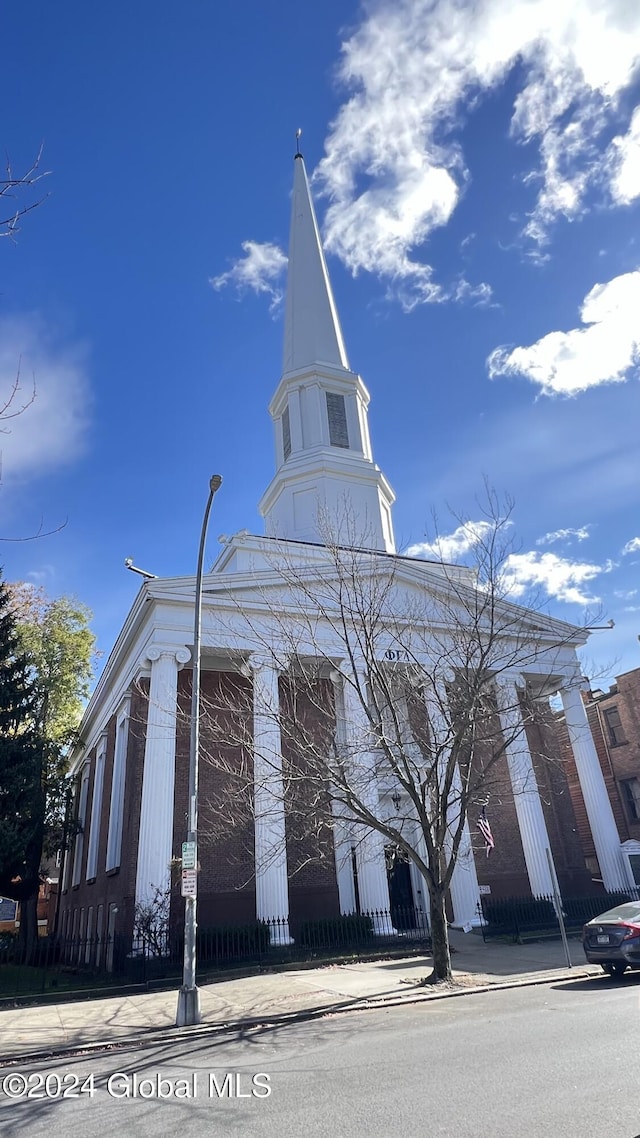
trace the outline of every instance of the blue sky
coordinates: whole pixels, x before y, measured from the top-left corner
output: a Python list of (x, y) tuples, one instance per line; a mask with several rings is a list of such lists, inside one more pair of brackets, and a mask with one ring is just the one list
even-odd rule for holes
[[(15, 241), (0, 240), (0, 384), (6, 393), (20, 362), (25, 399), (35, 376), (36, 400), (1, 438), (0, 535), (11, 539), (66, 525), (39, 541), (1, 541), (5, 577), (42, 583), (52, 593), (74, 593), (94, 610), (99, 646), (108, 652), (139, 586), (124, 557), (162, 576), (193, 572), (209, 474), (224, 474), (211, 525), (208, 560), (217, 554), (216, 534), (262, 529), (256, 505), (273, 472), (272, 429), (266, 408), (280, 375), (282, 327), (281, 304), (295, 130), (300, 126), (351, 365), (371, 390), (370, 420), (375, 456), (398, 495), (393, 520), (399, 545), (427, 550), (433, 510), (446, 539), (456, 531), (448, 506), (476, 521), (483, 477), (513, 498), (517, 555), (510, 565), (516, 592), (538, 585), (552, 612), (578, 623), (598, 602), (617, 627), (593, 636), (588, 656), (609, 675), (640, 666), (640, 385), (640, 9), (626, 0), (493, 0), (322, 4), (146, 0), (102, 6), (71, 0), (56, 6), (39, 1), (5, 10), (0, 81), (5, 112), (1, 142), (16, 172), (28, 167), (42, 142), (47, 200), (24, 219)], [(446, 550), (464, 557), (459, 534)]]

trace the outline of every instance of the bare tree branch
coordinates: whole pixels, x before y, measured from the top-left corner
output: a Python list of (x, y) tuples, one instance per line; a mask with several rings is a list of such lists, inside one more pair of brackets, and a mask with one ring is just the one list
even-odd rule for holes
[[(44, 171), (40, 169), (44, 143), (40, 148), (32, 165), (22, 174), (15, 176), (8, 155), (5, 162), (5, 177), (0, 180), (0, 199), (14, 199), (19, 203), (20, 196), (33, 187), (43, 179), (49, 175), (50, 171)], [(19, 223), (24, 216), (40, 205), (50, 194), (45, 193), (34, 201), (28, 201), (23, 204), (17, 204), (15, 209), (0, 219), (0, 238), (5, 237), (14, 241), (19, 230)]]
[[(511, 601), (504, 567), (512, 547), (511, 500), (502, 501), (487, 487), (483, 531), (474, 535), (472, 564), (460, 567), (435, 558), (431, 563), (365, 549), (352, 538), (361, 528), (346, 506), (338, 522), (321, 518), (324, 544), (305, 560), (295, 543), (264, 540), (271, 552), (267, 567), (253, 573), (251, 598), (230, 585), (211, 611), (240, 664), (237, 682), (211, 684), (202, 706), (202, 746), (213, 789), (201, 818), (202, 832), (213, 844), (242, 831), (249, 864), (252, 829), (246, 825), (260, 801), (260, 823), (269, 826), (267, 801), (275, 817), (286, 813), (289, 874), (303, 873), (307, 865), (334, 859), (334, 831), (342, 826), (350, 844), (361, 854), (372, 832), (419, 869), (429, 893), (435, 979), (451, 978), (445, 900), (467, 828), (484, 806), (512, 792), (506, 758), (534, 724), (581, 637), (581, 630)], [(279, 754), (262, 747), (253, 732), (252, 653), (263, 653), (280, 673), (278, 707), (262, 709), (282, 741)], [(558, 756), (542, 742), (534, 757), (540, 762), (558, 763)], [(532, 769), (513, 793), (527, 793)], [(525, 674), (528, 684), (520, 690), (513, 681)]]

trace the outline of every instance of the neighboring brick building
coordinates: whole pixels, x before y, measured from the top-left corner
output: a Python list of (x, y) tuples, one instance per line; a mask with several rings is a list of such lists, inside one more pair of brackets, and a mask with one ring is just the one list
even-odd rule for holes
[[(583, 694), (588, 719), (620, 839), (630, 863), (636, 883), (640, 886), (640, 667), (619, 676), (606, 693), (597, 688)], [(559, 737), (580, 837), (590, 871), (596, 880), (601, 875), (573, 755), (570, 747), (563, 714), (557, 717)]]

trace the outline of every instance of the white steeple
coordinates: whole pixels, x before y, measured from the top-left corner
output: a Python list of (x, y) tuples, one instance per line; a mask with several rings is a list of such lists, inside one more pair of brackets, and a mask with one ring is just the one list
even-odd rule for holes
[(289, 262), (286, 297), (283, 367), (283, 374), (320, 362), (348, 370), (349, 366), (326, 264), (302, 155), (298, 153), (295, 158), (289, 246)]
[(369, 394), (360, 376), (350, 371), (302, 156), (298, 151), (295, 156), (285, 320), (283, 374), (269, 408), (275, 426), (276, 474), (259, 504), (268, 535), (313, 543), (325, 541), (327, 525), (343, 542), (394, 553), (395, 548), (390, 510), (396, 496), (373, 460), (367, 418)]

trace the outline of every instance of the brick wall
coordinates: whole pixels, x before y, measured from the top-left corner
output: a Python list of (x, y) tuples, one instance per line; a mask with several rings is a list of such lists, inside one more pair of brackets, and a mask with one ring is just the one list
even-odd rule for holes
[[(590, 890), (591, 880), (585, 866), (584, 852), (569, 785), (570, 772), (556, 737), (553, 716), (542, 702), (535, 708), (535, 720), (527, 723), (526, 732), (553, 856), (561, 890), (568, 895), (580, 895)], [(479, 884), (490, 886), (492, 896), (529, 895), (530, 888), (506, 756), (502, 755), (490, 766), (484, 787), (489, 797), (487, 813), (495, 841), (495, 847), (488, 859), (471, 807), (468, 813)], [(487, 725), (485, 742), (476, 746), (475, 762), (488, 764), (501, 745), (502, 738), (497, 720)]]
[[(252, 772), (250, 745), (252, 738), (252, 690), (250, 681), (236, 673), (202, 671), (201, 676), (201, 744), (199, 770), (199, 838), (198, 923), (201, 928), (230, 924), (237, 925), (253, 922), (256, 918), (254, 867), (254, 826), (251, 802)], [(189, 761), (189, 723), (191, 699), (191, 670), (179, 672), (176, 771), (173, 852), (179, 858), (186, 833)], [(184, 903), (177, 889), (172, 902), (172, 925), (183, 925)]]
[[(613, 690), (605, 694), (595, 692), (585, 696), (587, 715), (609, 799), (621, 842), (630, 839), (640, 840), (640, 820), (635, 820), (625, 806), (620, 784), (623, 779), (640, 778), (640, 668), (617, 677)], [(561, 714), (556, 721), (556, 731), (563, 756), (580, 839), (594, 876), (598, 877), (597, 858), (564, 718)], [(604, 712), (615, 707), (619, 714), (624, 736), (624, 742), (615, 743), (608, 729)]]
[[(479, 885), (489, 886), (492, 896), (517, 896), (530, 894), (530, 889), (507, 763), (505, 754), (495, 759), (480, 793), (486, 791), (490, 798), (485, 812), (490, 823), (496, 847), (487, 858), (483, 839), (478, 830), (473, 806), (469, 806), (469, 823)], [(489, 741), (476, 745), (474, 763), (486, 762), (493, 750)], [(496, 719), (489, 734), (497, 741), (499, 734), (498, 723)]]
[[(337, 887), (333, 833), (330, 826), (331, 808), (326, 779), (312, 778), (335, 735), (335, 714), (333, 684), (328, 680), (318, 679), (307, 686), (280, 680), (280, 697), (283, 714), (282, 742), (286, 816), (286, 834), (289, 883), (290, 921), (293, 936), (300, 920), (339, 916), (339, 900)], [(305, 782), (305, 775), (309, 773), (312, 777)]]
[(66, 856), (70, 864), (66, 875), (69, 886), (63, 893), (60, 904), (59, 929), (62, 935), (69, 936), (73, 925), (73, 914), (83, 908), (85, 915), (89, 907), (93, 907), (95, 922), (98, 905), (103, 905), (105, 934), (108, 909), (113, 904), (118, 908), (115, 929), (117, 934), (130, 936), (133, 922), (141, 791), (148, 698), (148, 680), (142, 680), (139, 687), (132, 688), (127, 743), (124, 811), (120, 867), (106, 874), (105, 870), (114, 758), (116, 727), (116, 716), (112, 717), (106, 726), (107, 740), (98, 845), (97, 874), (95, 879), (87, 881), (86, 876), (97, 748), (93, 748), (89, 756), (90, 774), (80, 879), (78, 886), (71, 886), (74, 850), (72, 845)]
[(556, 872), (561, 892), (564, 896), (579, 896), (591, 892), (591, 876), (586, 867), (585, 858), (570, 790), (565, 762), (555, 731), (553, 716), (548, 705), (538, 705), (536, 722), (527, 724), (527, 734)]
[[(624, 804), (624, 796), (621, 791), (620, 781), (631, 778), (640, 778), (640, 668), (616, 677), (616, 693), (608, 694), (597, 700), (591, 714), (597, 714), (603, 740), (607, 753), (610, 770), (616, 789), (616, 797), (610, 796), (622, 841), (630, 838), (640, 841), (640, 820), (633, 818), (632, 814)], [(620, 717), (624, 738), (623, 742), (615, 743), (606, 723), (606, 710), (616, 708)]]

